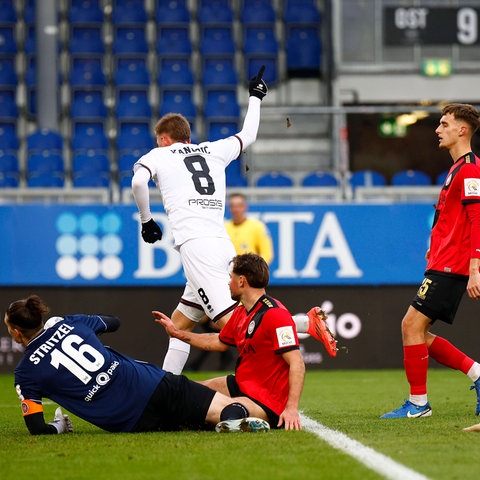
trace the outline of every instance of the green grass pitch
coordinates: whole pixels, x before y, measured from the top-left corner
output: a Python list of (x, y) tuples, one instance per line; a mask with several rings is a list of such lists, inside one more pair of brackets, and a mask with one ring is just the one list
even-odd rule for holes
[[(58, 479), (168, 479), (183, 480), (218, 479), (238, 480), (265, 479), (366, 480), (383, 478), (349, 456), (334, 449), (310, 432), (271, 431), (265, 434), (218, 434), (211, 432), (191, 432), (132, 434), (109, 434), (73, 416), (74, 433), (70, 435), (35, 437), (29, 435), (23, 422), (11, 375), (2, 375), (0, 379), (0, 475), (2, 480), (43, 478)], [(434, 369), (429, 372), (429, 397), (433, 410), (432, 417), (422, 419), (380, 420), (379, 415), (399, 406), (408, 392), (403, 371), (311, 371), (307, 373), (301, 408), (306, 415), (331, 428), (338, 430), (431, 479), (461, 480), (478, 479), (478, 453), (480, 449), (480, 433), (464, 433), (461, 428), (480, 422), (480, 417), (475, 417), (475, 394), (469, 390), (470, 381), (460, 373), (442, 369)], [(46, 419), (53, 418), (55, 405), (46, 404)], [(196, 379), (212, 376), (204, 372), (189, 376)]]

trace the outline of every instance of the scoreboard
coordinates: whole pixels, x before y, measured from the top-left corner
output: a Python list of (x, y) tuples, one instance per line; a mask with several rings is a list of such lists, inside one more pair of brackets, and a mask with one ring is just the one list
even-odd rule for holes
[(388, 46), (403, 46), (419, 44), (424, 45), (447, 45), (476, 46), (480, 45), (480, 41), (478, 29), (479, 25), (480, 8), (476, 8), (468, 6), (458, 7), (402, 7), (387, 7), (383, 8), (384, 44)]

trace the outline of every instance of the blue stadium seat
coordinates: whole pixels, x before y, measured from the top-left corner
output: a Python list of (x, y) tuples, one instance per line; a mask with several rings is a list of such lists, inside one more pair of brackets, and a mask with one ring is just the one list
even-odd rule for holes
[(248, 73), (248, 78), (254, 76), (262, 65), (266, 66), (264, 77), (267, 84), (275, 84), (278, 80), (277, 68), (278, 48), (278, 43), (273, 29), (264, 27), (251, 27), (245, 29), (245, 34), (244, 38), (243, 51), (246, 64), (246, 69)]
[(105, 187), (109, 186), (110, 178), (110, 163), (108, 157), (104, 154), (98, 153), (94, 150), (88, 150), (85, 152), (77, 155), (73, 157), (72, 166), (72, 178), (74, 187)]
[(374, 186), (385, 186), (387, 183), (385, 176), (379, 172), (367, 169), (353, 172), (349, 179), (350, 185), (354, 188), (361, 186), (371, 187)]
[(42, 152), (30, 154), (27, 159), (27, 170), (29, 176), (44, 176), (49, 175), (63, 178), (65, 172), (63, 158), (59, 153), (53, 153), (50, 151), (46, 150)]
[(0, 24), (15, 24), (17, 20), (17, 16), (12, 0), (0, 0)]
[(322, 51), (318, 28), (305, 28), (295, 28), (291, 29), (287, 39), (286, 46), (287, 70), (289, 77), (318, 77), (321, 69), (322, 59)]
[(59, 188), (64, 186), (64, 178), (57, 175), (47, 174), (35, 174), (27, 176), (27, 186), (31, 188)]
[(233, 57), (236, 51), (236, 49), (233, 37), (231, 25), (228, 27), (212, 27), (203, 29), (200, 40), (200, 52), (203, 57), (211, 56), (212, 57)]
[(97, 0), (79, 0), (75, 1), (72, 1), (67, 13), (68, 22), (72, 25), (77, 24), (92, 24), (96, 23), (101, 24), (104, 20), (104, 15), (101, 6), (101, 1)]
[(133, 150), (119, 156), (118, 161), (118, 172), (119, 184), (120, 188), (127, 188), (131, 187), (131, 179), (133, 175), (133, 166), (141, 157), (145, 152), (141, 150)]
[(63, 151), (63, 140), (62, 136), (58, 133), (54, 131), (47, 129), (39, 129), (32, 133), (27, 136), (26, 139), (27, 152), (30, 154), (36, 153), (40, 153), (44, 151), (48, 151), (59, 154)]
[(430, 176), (423, 172), (416, 170), (410, 169), (408, 170), (400, 171), (393, 175), (391, 180), (391, 184), (395, 186), (410, 186), (408, 185), (417, 186), (422, 186), (431, 185), (431, 180)]
[(115, 112), (118, 119), (127, 121), (131, 119), (142, 120), (148, 122), (152, 116), (152, 110), (148, 100), (148, 92), (142, 89), (143, 90), (120, 90), (116, 93), (118, 97)]
[(101, 89), (106, 85), (106, 81), (101, 62), (99, 58), (92, 58), (90, 59), (83, 59), (82, 63), (79, 59), (74, 60), (72, 69), (69, 76), (69, 82), (72, 90), (79, 89)]
[(208, 123), (207, 126), (208, 127), (207, 138), (210, 141), (215, 141), (220, 139), (227, 138), (238, 133), (238, 122), (217, 122), (213, 121)]
[(231, 24), (233, 21), (233, 12), (228, 1), (222, 0), (205, 0), (200, 2), (200, 5), (198, 11), (198, 21), (201, 28), (208, 25), (214, 25)]
[(109, 141), (104, 130), (103, 123), (85, 122), (73, 124), (73, 129), (71, 143), (71, 147), (74, 153), (79, 154), (83, 152), (94, 150), (98, 153), (106, 154), (109, 147)]
[(449, 172), (449, 170), (446, 170), (437, 175), (437, 176), (435, 180), (435, 184), (438, 185), (442, 185), (444, 184)]
[(156, 22), (160, 25), (166, 24), (171, 25), (181, 24), (188, 25), (190, 22), (190, 14), (185, 0), (156, 0), (156, 6), (155, 10), (156, 14)]
[(107, 109), (104, 102), (102, 90), (91, 90), (85, 91), (81, 90), (79, 91), (74, 91), (73, 94), (71, 109), (71, 115), (73, 120), (76, 121), (87, 119), (96, 120), (105, 120), (107, 116)]
[(117, 150), (122, 155), (126, 153), (130, 153), (133, 151), (145, 153), (145, 152), (150, 150), (156, 146), (154, 135), (150, 129), (149, 124), (139, 123), (124, 123), (119, 126), (116, 140)]
[(17, 151), (19, 147), (19, 140), (17, 136), (15, 122), (7, 123), (2, 119), (0, 126), (0, 147), (2, 151), (11, 153)]
[(301, 182), (302, 186), (338, 186), (339, 184), (338, 179), (332, 174), (328, 172), (316, 171), (309, 174), (303, 178)]
[(256, 184), (260, 187), (286, 187), (293, 186), (294, 183), (291, 177), (279, 172), (271, 172), (262, 175), (258, 178)]
[(0, 187), (14, 187), (18, 185), (19, 175), (19, 167), (18, 160), (17, 156), (2, 150), (0, 150)]
[(274, 24), (276, 19), (276, 14), (271, 4), (270, 0), (251, 0), (249, 1), (243, 2), (243, 6), (240, 13), (241, 22), (243, 26), (252, 25), (259, 25)]
[(0, 118), (2, 122), (8, 121), (15, 121), (18, 116), (18, 108), (16, 104), (15, 91), (11, 90), (0, 90)]
[(97, 26), (93, 24), (88, 26), (83, 25), (79, 26), (74, 25), (71, 27), (70, 38), (68, 45), (68, 50), (71, 55), (76, 55), (95, 54), (98, 56), (105, 54), (105, 47), (102, 35), (101, 26)]
[(17, 53), (17, 45), (15, 40), (14, 25), (9, 25), (5, 24), (0, 26), (0, 54), (4, 55), (5, 54), (13, 55)]
[(13, 56), (11, 57), (0, 57), (0, 89), (11, 88), (15, 89), (17, 85), (18, 81), (17, 75), (15, 71), (15, 60)]
[(72, 181), (73, 187), (78, 188), (105, 188), (109, 187), (110, 181), (110, 174), (104, 174), (106, 173), (98, 174), (90, 174), (80, 173), (73, 176)]
[(114, 37), (112, 45), (112, 50), (114, 55), (146, 55), (148, 52), (148, 46), (145, 34), (145, 27), (125, 26), (120, 26), (114, 29)]
[(238, 84), (238, 77), (233, 65), (233, 59), (217, 59), (213, 58), (205, 62), (202, 78), (202, 87), (207, 90), (211, 88), (220, 88), (224, 87), (229, 88), (235, 88)]
[(139, 88), (148, 89), (150, 84), (150, 79), (145, 58), (136, 58), (130, 57), (124, 58), (120, 57), (117, 61), (116, 69), (114, 75), (114, 83), (118, 88), (122, 87), (126, 87), (138, 89)]
[(308, 0), (287, 0), (287, 3), (284, 9), (283, 18), (287, 31), (290, 25), (301, 24), (320, 24), (321, 20), (321, 14), (314, 1)]
[(0, 188), (14, 188), (18, 187), (19, 183), (19, 181), (18, 176), (10, 174), (9, 172), (4, 172), (0, 171)]
[(164, 57), (172, 57), (176, 58), (183, 57), (189, 57), (192, 52), (192, 45), (188, 27), (179, 27), (173, 28), (169, 27), (167, 28), (161, 28), (157, 37), (156, 50), (159, 56)]
[(226, 187), (244, 187), (248, 185), (247, 179), (245, 177), (241, 172), (241, 165), (240, 161), (236, 160), (231, 162), (227, 167), (225, 171), (226, 175)]
[(240, 107), (237, 100), (236, 90), (209, 90), (207, 94), (207, 99), (204, 106), (204, 115), (207, 120), (220, 119), (232, 120), (236, 121), (240, 115)]
[(173, 112), (182, 114), (191, 122), (196, 116), (196, 108), (192, 99), (192, 92), (189, 90), (165, 90), (162, 94), (160, 109), (160, 116)]
[(113, 25), (133, 25), (137, 24), (146, 25), (148, 18), (147, 13), (142, 3), (137, 0), (115, 0), (113, 5), (111, 18)]
[(194, 82), (194, 78), (193, 73), (190, 68), (187, 61), (182, 61), (179, 59), (178, 61), (174, 61), (161, 68), (158, 75), (158, 82), (160, 90), (169, 89), (189, 89), (193, 88)]

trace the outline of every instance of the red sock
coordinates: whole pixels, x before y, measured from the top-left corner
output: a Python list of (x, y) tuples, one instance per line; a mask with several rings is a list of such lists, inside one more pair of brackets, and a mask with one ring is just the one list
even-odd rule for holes
[(474, 360), (469, 357), (459, 350), (452, 344), (442, 337), (436, 336), (428, 350), (431, 357), (441, 364), (450, 368), (461, 371), (466, 375), (474, 363)]
[(428, 363), (429, 355), (426, 343), (407, 346), (404, 346), (404, 366), (407, 378), (410, 385), (410, 395), (425, 395), (427, 391), (426, 385), (427, 379)]

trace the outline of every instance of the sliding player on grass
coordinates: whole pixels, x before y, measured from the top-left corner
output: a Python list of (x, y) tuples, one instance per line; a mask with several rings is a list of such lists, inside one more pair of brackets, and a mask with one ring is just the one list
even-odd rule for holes
[(22, 411), (27, 428), (32, 435), (69, 433), (73, 430), (69, 417), (57, 408), (53, 422), (45, 423), (42, 400), (45, 396), (81, 418), (105, 430), (112, 432), (134, 432), (174, 430), (186, 428), (193, 429), (212, 428), (221, 421), (235, 420), (229, 431), (268, 431), (270, 425), (264, 420), (250, 417), (247, 408), (241, 403), (242, 399), (232, 399), (184, 377), (171, 374), (152, 364), (134, 360), (103, 345), (96, 335), (115, 331), (119, 326), (118, 318), (106, 315), (73, 315), (62, 317), (52, 317), (44, 324), (43, 319), (49, 309), (40, 298), (34, 295), (14, 302), (8, 307), (4, 320), (10, 334), (15, 341), (25, 346), (24, 356), (15, 369), (15, 387), (21, 403)]
[[(199, 334), (178, 330), (168, 317), (160, 312), (153, 312), (156, 321), (164, 326), (168, 334), (198, 348), (211, 351), (224, 351), (231, 347), (236, 347), (239, 355), (235, 374), (200, 382), (230, 397), (248, 397), (250, 401), (241, 400), (252, 415), (268, 421), (273, 428), (278, 427), (295, 430), (301, 429), (301, 425), (298, 408), (304, 381), (305, 367), (299, 348), (295, 325), (289, 312), (279, 301), (267, 295), (265, 290), (269, 280), (269, 269), (264, 259), (256, 254), (249, 253), (236, 256), (233, 260), (229, 286), (232, 299), (242, 302), (234, 311), (229, 321), (219, 333), (207, 333)], [(220, 428), (229, 429), (236, 421), (220, 423)]]

